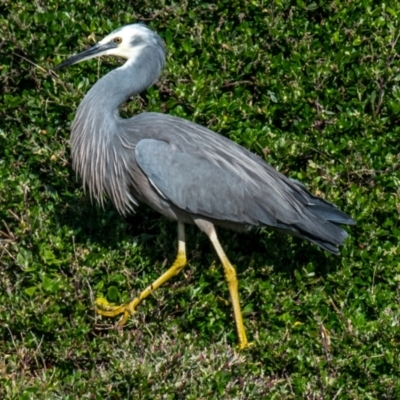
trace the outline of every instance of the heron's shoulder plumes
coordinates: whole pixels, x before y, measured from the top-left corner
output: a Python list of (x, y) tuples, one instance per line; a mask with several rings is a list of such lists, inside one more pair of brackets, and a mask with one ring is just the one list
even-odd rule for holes
[(88, 190), (91, 197), (103, 205), (105, 192), (110, 197), (118, 210), (123, 214), (132, 211), (134, 206), (138, 203), (129, 190), (129, 183), (130, 177), (129, 172), (133, 173), (131, 166), (134, 148), (135, 144), (128, 140), (121, 134), (119, 124), (121, 120), (114, 115), (112, 116), (107, 112), (99, 112), (91, 102), (90, 96), (87, 101), (81, 102), (72, 125), (71, 136), (71, 152), (73, 168), (82, 179), (84, 188)]

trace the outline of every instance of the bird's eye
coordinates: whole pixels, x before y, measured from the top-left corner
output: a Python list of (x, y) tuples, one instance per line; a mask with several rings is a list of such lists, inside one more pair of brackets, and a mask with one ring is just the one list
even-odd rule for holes
[(119, 44), (122, 42), (122, 38), (120, 37), (116, 37), (113, 39), (114, 43)]

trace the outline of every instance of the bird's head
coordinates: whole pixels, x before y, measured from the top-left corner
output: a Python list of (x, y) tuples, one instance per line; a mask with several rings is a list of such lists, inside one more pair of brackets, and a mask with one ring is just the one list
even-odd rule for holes
[(121, 57), (129, 60), (134, 59), (145, 49), (151, 47), (155, 48), (165, 56), (165, 47), (163, 41), (160, 36), (141, 23), (138, 23), (125, 26), (117, 29), (108, 35), (96, 44), (80, 53), (69, 58), (54, 68), (58, 69), (75, 64), (79, 62), (106, 55)]

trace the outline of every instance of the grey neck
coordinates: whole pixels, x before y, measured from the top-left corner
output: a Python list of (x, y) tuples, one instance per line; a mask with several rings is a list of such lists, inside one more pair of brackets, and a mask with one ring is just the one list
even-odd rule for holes
[(79, 109), (83, 108), (87, 112), (89, 108), (96, 108), (103, 114), (115, 114), (119, 106), (126, 101), (129, 97), (142, 92), (156, 81), (160, 75), (165, 62), (165, 56), (154, 48), (148, 47), (143, 49), (139, 55), (134, 59), (128, 60), (123, 66), (112, 71), (99, 80), (89, 91), (79, 107)]

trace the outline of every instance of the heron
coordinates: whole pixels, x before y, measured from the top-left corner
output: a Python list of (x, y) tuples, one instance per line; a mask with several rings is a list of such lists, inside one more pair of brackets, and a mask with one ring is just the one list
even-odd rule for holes
[(244, 326), (239, 299), (237, 274), (218, 239), (216, 227), (245, 231), (252, 227), (266, 227), (308, 240), (330, 253), (339, 254), (338, 246), (342, 245), (348, 234), (340, 225), (354, 225), (355, 221), (331, 203), (314, 195), (300, 182), (287, 177), (272, 167), (260, 157), (225, 137), (189, 120), (162, 113), (144, 112), (129, 118), (120, 118), (119, 107), (131, 97), (144, 91), (158, 79), (166, 62), (166, 47), (161, 37), (141, 22), (118, 28), (91, 47), (65, 60), (56, 69), (101, 56), (115, 56), (127, 59), (123, 65), (112, 70), (96, 82), (84, 97), (78, 108), (71, 126), (71, 149), (72, 167), (81, 178), (84, 189), (88, 191), (91, 198), (103, 205), (106, 196), (111, 200), (120, 214), (125, 215), (133, 212), (139, 203), (144, 203), (169, 219), (177, 221), (177, 255), (171, 267), (136, 297), (121, 305), (114, 305), (101, 297), (95, 301), (97, 314), (108, 317), (120, 316), (118, 325), (123, 326), (142, 301), (168, 280), (180, 273), (187, 263), (185, 236), (185, 224), (195, 225), (208, 236), (222, 264), (230, 295), (240, 350), (249, 345)]

